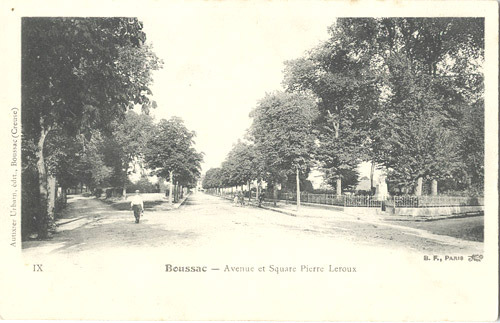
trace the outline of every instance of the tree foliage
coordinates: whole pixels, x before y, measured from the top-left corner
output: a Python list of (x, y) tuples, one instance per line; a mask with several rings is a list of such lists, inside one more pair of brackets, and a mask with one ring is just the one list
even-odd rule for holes
[[(484, 57), (484, 20), (480, 18), (342, 18), (329, 28), (330, 38), (299, 59), (287, 62), (284, 83), (288, 91), (309, 92), (317, 97), (321, 114), (316, 125), (320, 145), (316, 156), (329, 176), (342, 177), (342, 172), (354, 170), (360, 160), (372, 161), (391, 170), (390, 174), (399, 186), (413, 186), (417, 179), (423, 177), (441, 180), (453, 178), (457, 181), (463, 181), (464, 173), (470, 182), (481, 182), (483, 159), (484, 136), (479, 120), (483, 114), (483, 77), (481, 68)], [(477, 124), (476, 130), (472, 130), (471, 123)]]
[(329, 180), (342, 178), (346, 172), (354, 170), (361, 160), (367, 159), (368, 118), (378, 106), (378, 97), (381, 93), (376, 68), (372, 65), (373, 55), (373, 26), (374, 22), (370, 19), (342, 19), (328, 30), (331, 36), (329, 40), (310, 51), (305, 57), (286, 62), (286, 67), (284, 83), (288, 91), (311, 92), (318, 98), (320, 114), (315, 124), (318, 133), (319, 145), (317, 157)]
[(23, 62), (22, 77), (24, 130), (26, 134), (37, 134), (39, 128), (48, 129), (57, 127), (72, 134), (88, 129), (103, 129), (108, 130), (113, 121), (123, 116), (127, 108), (134, 104), (142, 104), (150, 102), (148, 96), (151, 92), (148, 87), (151, 82), (151, 71), (160, 68), (161, 63), (148, 46), (144, 45), (146, 36), (142, 29), (142, 23), (134, 18), (24, 18), (22, 22), (22, 54)]
[(205, 189), (215, 188), (219, 188), (224, 187), (222, 180), (221, 168), (209, 168), (211, 169), (207, 170), (203, 179), (202, 186)]
[(317, 116), (316, 103), (311, 97), (296, 93), (276, 92), (267, 95), (260, 101), (250, 115), (254, 119), (248, 134), (253, 141), (263, 169), (263, 177), (267, 182), (276, 184), (286, 181), (287, 176), (294, 175), (297, 169), (305, 176), (313, 159), (315, 147), (315, 136), (313, 132), (313, 122)]
[(180, 184), (187, 187), (194, 187), (198, 178), (201, 173), (201, 163), (203, 160), (203, 154), (197, 152), (193, 146), (194, 142), (195, 132), (187, 130), (181, 118), (173, 117), (168, 120), (162, 119), (154, 129), (152, 134), (149, 138), (144, 153), (144, 159), (148, 167), (153, 170), (155, 174), (166, 179), (170, 177), (170, 172), (172, 172), (174, 180)]
[[(141, 22), (134, 18), (22, 18), (22, 118), (23, 138), (32, 148), (32, 152), (23, 149), (23, 163), (35, 163), (31, 169), (36, 172), (38, 177), (38, 187), (33, 189), (39, 192), (39, 208), (36, 213), (39, 237), (47, 236), (47, 225), (52, 216), (48, 201), (49, 196), (47, 184), (47, 176), (59, 175), (59, 179), (63, 182), (70, 177), (71, 166), (65, 165), (62, 150), (52, 149), (54, 156), (49, 155), (45, 149), (49, 146), (57, 146), (59, 141), (74, 147), (78, 151), (87, 146), (91, 146), (78, 158), (78, 163), (97, 169), (85, 179), (92, 183), (101, 183), (108, 174), (102, 160), (94, 150), (92, 135), (98, 133), (104, 136), (111, 135), (115, 121), (123, 119), (126, 110), (137, 104), (142, 104), (146, 110), (155, 104), (150, 100), (151, 71), (160, 68), (162, 63), (145, 43), (146, 36)], [(47, 169), (48, 163), (59, 164)]]

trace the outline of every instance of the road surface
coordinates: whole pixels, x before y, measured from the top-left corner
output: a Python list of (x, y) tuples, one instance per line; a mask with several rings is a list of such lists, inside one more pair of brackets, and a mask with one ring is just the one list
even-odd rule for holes
[[(462, 320), (467, 309), (479, 308), (485, 298), (465, 296), (491, 283), (483, 266), (489, 259), (486, 253), (483, 262), (468, 262), (468, 254), (483, 254), (482, 243), (462, 240), (421, 230), (332, 211), (296, 217), (251, 206), (235, 207), (228, 201), (201, 193), (188, 197), (186, 204), (175, 210), (147, 209), (140, 223), (136, 224), (131, 210), (119, 211), (100, 200), (73, 196), (63, 218), (59, 220), (58, 232), (49, 241), (28, 241), (24, 243), (21, 265), (3, 281), (6, 290), (20, 290), (24, 304), (29, 304), (29, 313), (37, 313), (32, 318), (51, 318), (117, 320), (219, 320), (223, 319), (262, 320), (322, 320), (326, 318), (354, 318), (362, 322), (381, 313), (391, 313), (387, 320), (409, 317), (426, 320), (422, 308), (436, 309), (441, 317), (449, 319), (451, 311)], [(188, 267), (207, 268), (206, 272), (172, 272), (167, 268)], [(40, 293), (19, 289), (19, 285), (32, 286), (32, 291), (44, 291), (46, 302), (40, 302)], [(445, 261), (445, 257), (457, 257), (461, 260)], [(44, 272), (34, 271), (39, 263)]]
[(438, 235), (419, 229), (357, 216), (347, 215), (341, 212), (325, 210), (320, 217), (317, 210), (313, 216), (295, 217), (250, 206), (235, 206), (229, 201), (202, 193), (196, 193), (191, 195), (181, 208), (167, 211), (146, 209), (144, 216), (139, 224), (135, 224), (132, 211), (120, 211), (99, 200), (78, 196), (72, 196), (67, 209), (62, 219), (58, 220), (58, 232), (49, 241), (24, 241), (23, 248), (27, 254), (82, 253), (88, 251), (101, 252), (115, 248), (169, 249), (184, 248), (196, 250), (205, 249), (218, 252), (223, 250), (236, 248), (253, 252), (259, 249), (263, 251), (288, 250), (295, 244), (299, 250), (307, 250), (308, 246), (325, 250), (332, 250), (340, 248), (374, 248), (420, 253), (455, 253), (482, 252), (482, 243), (462, 240), (442, 235)]

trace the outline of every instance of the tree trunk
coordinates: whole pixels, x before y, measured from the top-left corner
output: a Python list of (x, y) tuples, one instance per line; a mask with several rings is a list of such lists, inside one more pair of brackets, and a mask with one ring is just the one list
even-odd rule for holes
[(248, 189), (249, 196), (248, 198), (249, 204), (251, 200), (251, 186), (250, 181), (247, 181)]
[(422, 177), (418, 177), (417, 182), (417, 184), (415, 190), (415, 194), (416, 196), (420, 196), (422, 195), (422, 191), (423, 179)]
[(53, 225), (54, 221), (55, 202), (56, 198), (56, 193), (57, 187), (56, 178), (52, 175), (47, 175), (48, 200), (47, 201), (47, 215), (49, 223), (48, 223), (50, 228)]
[(126, 189), (126, 186), (124, 184), (124, 187), (122, 189), (122, 196), (125, 201), (127, 197)]
[(373, 190), (374, 186), (373, 185), (373, 180), (375, 167), (375, 163), (373, 160), (371, 163), (370, 180), (370, 195), (373, 194)]
[(337, 177), (336, 184), (336, 194), (337, 196), (341, 196), (342, 194), (342, 185), (341, 187), (342, 181), (340, 177), (338, 179)]
[(172, 201), (173, 185), (173, 171), (170, 171), (169, 173), (170, 177), (169, 194), (169, 205), (172, 205)]
[(339, 136), (340, 124), (337, 120), (336, 123), (334, 120), (333, 125), (335, 133), (335, 137), (337, 140)]
[(275, 207), (277, 205), (278, 191), (277, 186), (275, 183), (273, 186), (273, 203)]
[(438, 183), (437, 179), (434, 179), (432, 180), (431, 195), (436, 196), (438, 195)]
[[(333, 125), (335, 132), (335, 139), (339, 139), (340, 123), (339, 121), (335, 121), (334, 120)], [(336, 194), (337, 196), (341, 196), (342, 195), (341, 182), (341, 178), (339, 177), (336, 182)]]
[(43, 239), (47, 237), (48, 231), (47, 199), (48, 195), (47, 186), (47, 177), (45, 164), (44, 159), (44, 145), (45, 139), (48, 133), (48, 130), (42, 128), (39, 139), (37, 145), (36, 155), (37, 161), (38, 178), (39, 192), (39, 205), (40, 205), (37, 218), (37, 228), (39, 238)]
[(260, 187), (260, 182), (257, 182), (256, 191), (256, 200), (259, 201)]
[(67, 204), (67, 188), (63, 186), (62, 185), (61, 196), (63, 206), (66, 206)]
[(299, 173), (299, 169), (297, 166), (296, 171), (296, 176), (297, 200), (297, 211), (299, 210), (300, 206), (300, 184)]

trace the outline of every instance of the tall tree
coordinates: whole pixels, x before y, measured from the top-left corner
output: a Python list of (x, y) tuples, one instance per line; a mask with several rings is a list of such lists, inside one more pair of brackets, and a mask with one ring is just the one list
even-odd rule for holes
[[(379, 162), (391, 168), (391, 176), (397, 178), (400, 186), (415, 186), (415, 194), (421, 194), (423, 181), (426, 177), (432, 180), (432, 193), (437, 195), (437, 181), (453, 177), (460, 182), (457, 176), (464, 167), (463, 149), (456, 138), (461, 138), (466, 128), (463, 119), (466, 114), (482, 97), (482, 72), (481, 67), (484, 54), (484, 28), (482, 19), (474, 18), (405, 18), (391, 19), (379, 19), (379, 31), (377, 39), (380, 49), (378, 56), (385, 67), (386, 75), (385, 79), (386, 93), (385, 109), (377, 112), (372, 119), (377, 126), (372, 139)], [(485, 136), (478, 128), (480, 135), (475, 137), (477, 146), (481, 146)]]
[(312, 125), (317, 115), (317, 108), (316, 103), (311, 97), (295, 93), (276, 92), (267, 95), (259, 101), (257, 106), (250, 114), (253, 120), (249, 133), (255, 144), (255, 148), (259, 155), (265, 171), (265, 180), (273, 186), (275, 202), (277, 197), (277, 185), (286, 181), (288, 175), (296, 175), (297, 190), (298, 198), (296, 206), (300, 205), (299, 175), (308, 172), (315, 148), (315, 138)]
[(48, 134), (56, 129), (69, 137), (80, 133), (90, 134), (90, 129), (99, 129), (110, 132), (109, 126), (115, 119), (123, 117), (127, 108), (135, 104), (148, 104), (148, 86), (152, 81), (150, 71), (160, 67), (160, 62), (144, 43), (146, 36), (142, 29), (142, 23), (134, 18), (22, 18), (22, 81), (23, 135), (36, 144), (36, 160), (39, 183), (38, 187), (40, 206), (37, 217), (39, 237), (44, 238), (47, 234), (47, 226), (51, 215), (48, 206), (47, 173), (44, 148)]
[(128, 181), (129, 170), (132, 165), (133, 171), (137, 171), (138, 167), (141, 175), (145, 175), (145, 167), (144, 162), (145, 148), (149, 139), (153, 132), (154, 126), (154, 122), (152, 117), (144, 113), (138, 114), (133, 111), (128, 111), (122, 123), (117, 122), (113, 134), (107, 139), (110, 146), (108, 152), (109, 162), (114, 165), (115, 173), (115, 179), (112, 184), (114, 186), (123, 186), (123, 197), (126, 198), (126, 185)]
[(369, 151), (367, 145), (367, 139), (368, 135), (367, 118), (378, 105), (379, 90), (377, 70), (372, 64), (374, 47), (373, 45), (374, 21), (370, 19), (339, 19), (336, 24), (329, 28), (330, 39), (313, 49), (304, 57), (286, 63), (285, 78), (284, 83), (288, 91), (311, 92), (318, 98), (320, 114), (315, 126), (318, 132), (319, 146), (317, 157), (325, 171), (328, 180), (335, 179), (336, 183), (337, 194), (340, 195), (342, 190), (342, 177), (354, 170), (359, 162), (366, 159), (366, 155)]
[(257, 167), (256, 169), (257, 158), (254, 147), (253, 145), (246, 143), (240, 140), (233, 146), (233, 147), (226, 158), (228, 170), (232, 179), (232, 182), (236, 185), (248, 185), (248, 190), (250, 193), (250, 182), (257, 178)]
[[(354, 170), (359, 161), (366, 160), (390, 168), (393, 176), (399, 177), (399, 183), (404, 186), (417, 184), (416, 192), (421, 192), (422, 178), (427, 177), (433, 179), (433, 193), (437, 192), (437, 180), (448, 178), (463, 166), (463, 146), (451, 138), (461, 136), (467, 111), (482, 104), (482, 74), (481, 67), (484, 55), (484, 20), (476, 18), (341, 18), (329, 30), (331, 38), (310, 51), (305, 57), (288, 62), (284, 83), (289, 91), (311, 92), (318, 97), (321, 114), (317, 124), (320, 144), (318, 158), (328, 173), (337, 177), (337, 190), (339, 194), (341, 173)], [(484, 139), (474, 135), (477, 146), (481, 147)], [(477, 160), (481, 159), (478, 151)]]
[(162, 119), (154, 129), (152, 135), (149, 139), (144, 154), (144, 159), (148, 167), (153, 170), (156, 175), (164, 178), (168, 178), (170, 182), (169, 203), (172, 203), (173, 186), (174, 182), (187, 186), (193, 186), (201, 173), (201, 163), (203, 159), (203, 154), (196, 152), (193, 146), (194, 142), (195, 132), (187, 130), (181, 118), (173, 117), (168, 120)]
[(220, 168), (210, 168), (205, 174), (203, 178), (202, 184), (202, 188), (204, 189), (219, 188), (220, 186), (218, 182), (217, 181), (220, 175), (216, 174), (220, 171)]

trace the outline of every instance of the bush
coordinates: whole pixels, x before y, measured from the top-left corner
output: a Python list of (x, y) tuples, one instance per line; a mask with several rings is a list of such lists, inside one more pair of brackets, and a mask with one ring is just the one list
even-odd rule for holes
[(95, 197), (100, 198), (103, 192), (103, 190), (101, 188), (97, 188), (94, 192)]
[(317, 194), (335, 194), (336, 191), (332, 189), (314, 189), (309, 191), (308, 192), (308, 193)]
[(159, 186), (160, 185), (151, 183), (147, 177), (143, 177), (136, 183), (131, 183), (127, 188), (127, 193), (132, 193), (138, 190), (142, 193), (158, 193), (159, 191)]
[(355, 195), (364, 196), (369, 196), (374, 195), (371, 190), (359, 190), (355, 192)]

